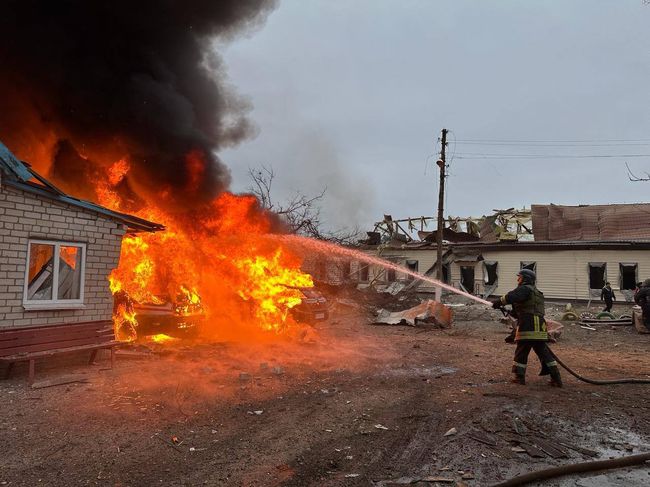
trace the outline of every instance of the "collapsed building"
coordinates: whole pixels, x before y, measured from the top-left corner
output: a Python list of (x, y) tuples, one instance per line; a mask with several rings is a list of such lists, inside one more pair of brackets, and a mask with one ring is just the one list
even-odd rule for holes
[[(532, 205), (530, 210), (500, 210), (491, 215), (478, 218), (447, 218), (444, 227), (442, 269), (443, 281), (465, 291), (481, 296), (500, 295), (516, 286), (516, 273), (524, 267), (537, 272), (539, 287), (548, 298), (572, 300), (598, 299), (604, 283), (609, 282), (622, 300), (632, 301), (636, 283), (650, 276), (650, 203), (626, 204), (565, 206), (561, 205)], [(359, 245), (366, 253), (394, 262), (403, 267), (435, 278), (437, 274), (436, 250), (436, 232), (425, 232), (426, 224), (435, 219), (426, 217), (395, 220), (386, 215)], [(361, 286), (387, 287), (396, 282), (418, 281), (414, 276), (352, 260), (348, 265), (349, 277)], [(421, 292), (430, 292), (434, 290), (428, 282), (415, 282)]]

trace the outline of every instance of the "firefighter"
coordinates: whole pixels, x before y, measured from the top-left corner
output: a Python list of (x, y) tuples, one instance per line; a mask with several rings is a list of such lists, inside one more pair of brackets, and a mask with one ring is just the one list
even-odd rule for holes
[(542, 365), (541, 375), (551, 374), (550, 386), (563, 387), (558, 366), (546, 343), (549, 339), (544, 315), (544, 295), (535, 287), (536, 273), (529, 269), (522, 269), (517, 275), (518, 287), (499, 298), (495, 298), (491, 300), (493, 308), (498, 309), (509, 303), (513, 308), (513, 316), (517, 319), (515, 335), (516, 348), (512, 370), (514, 374), (512, 382), (525, 386), (525, 377), (529, 353), (534, 350)]
[(609, 282), (606, 283), (601, 292), (601, 301), (604, 300), (606, 306), (603, 312), (610, 312), (613, 304), (613, 302), (616, 298), (613, 290)]
[(646, 328), (650, 331), (650, 279), (646, 279), (641, 285), (639, 289), (635, 294), (634, 299), (636, 303), (641, 307), (642, 311), (643, 322)]

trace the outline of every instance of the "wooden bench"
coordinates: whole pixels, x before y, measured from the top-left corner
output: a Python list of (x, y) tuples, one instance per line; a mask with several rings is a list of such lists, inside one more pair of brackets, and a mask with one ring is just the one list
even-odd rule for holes
[(114, 349), (120, 342), (115, 340), (114, 329), (111, 321), (94, 321), (89, 322), (0, 329), (0, 362), (8, 363), (5, 379), (9, 379), (15, 362), (29, 361), (29, 385), (33, 384), (35, 371), (35, 360), (61, 354), (88, 350), (92, 352), (90, 357), (89, 364), (93, 363), (99, 349), (111, 349), (111, 369), (114, 364)]

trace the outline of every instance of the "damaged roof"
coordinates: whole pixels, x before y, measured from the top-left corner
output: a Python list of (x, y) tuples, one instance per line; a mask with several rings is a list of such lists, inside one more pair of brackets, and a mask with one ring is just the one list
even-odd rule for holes
[(532, 205), (531, 209), (534, 238), (535, 242), (556, 241), (650, 241), (650, 203), (632, 204), (588, 205), (575, 206), (549, 205)]
[(15, 188), (52, 200), (81, 208), (88, 211), (94, 212), (127, 225), (129, 231), (146, 231), (151, 232), (160, 231), (166, 229), (163, 225), (145, 220), (131, 215), (111, 210), (103, 206), (84, 200), (78, 199), (66, 194), (31, 168), (28, 164), (21, 161), (0, 141), (0, 170), (3, 176), (2, 183)]

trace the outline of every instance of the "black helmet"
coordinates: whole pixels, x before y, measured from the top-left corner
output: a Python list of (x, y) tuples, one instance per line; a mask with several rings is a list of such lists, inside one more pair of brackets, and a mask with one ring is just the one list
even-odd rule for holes
[(522, 277), (523, 282), (527, 284), (534, 284), (536, 280), (536, 276), (535, 272), (529, 269), (523, 268), (525, 269), (521, 269), (517, 275)]

